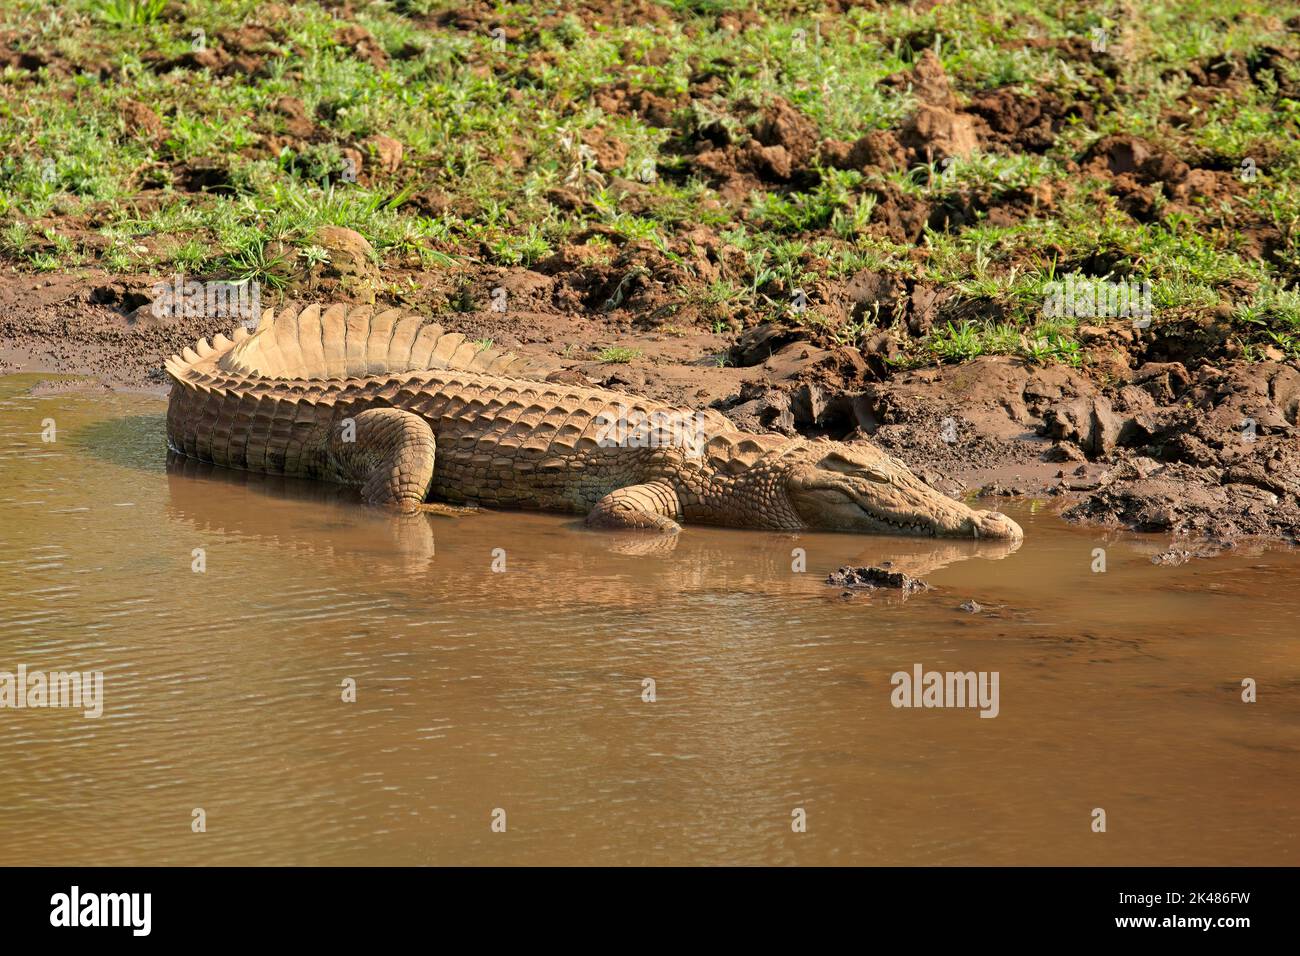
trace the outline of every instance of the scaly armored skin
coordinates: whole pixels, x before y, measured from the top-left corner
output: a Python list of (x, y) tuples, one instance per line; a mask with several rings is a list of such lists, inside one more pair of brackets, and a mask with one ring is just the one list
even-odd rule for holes
[(590, 526), (676, 531), (686, 522), (785, 531), (805, 529), (979, 538), (1021, 538), (1021, 528), (1000, 513), (974, 510), (930, 488), (896, 460), (865, 442), (844, 443), (741, 433), (720, 413), (689, 411), (619, 393), (547, 380), (556, 370), (470, 342), (413, 313), (336, 304), (265, 312), (254, 334), (238, 326), (231, 337), (199, 342), (165, 364), (173, 383), (168, 413), (168, 443), (175, 452), (219, 466), (356, 485), (367, 502), (404, 511), (441, 510), (429, 501), (586, 514)]

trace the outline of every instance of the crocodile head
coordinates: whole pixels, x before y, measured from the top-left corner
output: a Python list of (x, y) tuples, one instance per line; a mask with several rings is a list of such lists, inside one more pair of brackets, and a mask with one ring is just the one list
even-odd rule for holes
[(785, 486), (792, 504), (807, 529), (947, 537), (1019, 539), (1024, 535), (1020, 527), (1007, 516), (989, 510), (977, 511), (938, 492), (911, 473), (905, 465), (874, 447), (816, 440), (789, 454)]

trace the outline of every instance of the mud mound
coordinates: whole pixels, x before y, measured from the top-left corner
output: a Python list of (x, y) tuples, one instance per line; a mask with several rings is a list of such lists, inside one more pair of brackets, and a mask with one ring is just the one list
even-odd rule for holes
[[(1140, 362), (1103, 368), (1042, 367), (1006, 357), (982, 357), (963, 365), (898, 372), (879, 382), (844, 374), (832, 351), (822, 351), (790, 380), (772, 385), (751, 384), (722, 409), (742, 427), (845, 439), (864, 437), (905, 461), (930, 484), (954, 496), (976, 488), (995, 495), (1047, 495), (1060, 501), (1067, 519), (1191, 537), (1300, 537), (1300, 370), (1290, 363), (1229, 361), (1220, 366), (1203, 361), (1191, 372), (1179, 362)], [(742, 337), (742, 356), (771, 344), (780, 345), (774, 355), (810, 347), (769, 326), (761, 334)]]
[(818, 177), (811, 167), (818, 150), (819, 137), (815, 125), (782, 97), (774, 97), (767, 105), (752, 111), (748, 117), (749, 138), (737, 143), (720, 124), (709, 124), (698, 128), (681, 148), (694, 153), (690, 160), (693, 169), (714, 187), (724, 199), (734, 202), (742, 201), (755, 189), (772, 185), (806, 186), (815, 183)]
[(886, 561), (886, 567), (842, 567), (830, 574), (826, 583), (831, 586), (856, 589), (890, 589), (908, 593), (930, 589), (926, 582), (902, 572), (889, 570), (890, 563)]

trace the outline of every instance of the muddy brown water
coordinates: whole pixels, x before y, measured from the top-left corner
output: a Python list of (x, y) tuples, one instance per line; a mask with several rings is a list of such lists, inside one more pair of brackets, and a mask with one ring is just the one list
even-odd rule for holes
[[(1028, 502), (1007, 506), (1027, 532), (1022, 548), (833, 535), (777, 535), (692, 527), (672, 541), (590, 533), (568, 517), (505, 513), (399, 520), (365, 509), (340, 490), (166, 462), (163, 401), (158, 396), (29, 392), (36, 375), (0, 378), (0, 671), (103, 671), (103, 715), (96, 720), (71, 709), (0, 708), (0, 863), (329, 864), (737, 863), (924, 864), (1294, 864), (1300, 862), (1300, 555), (1283, 548), (1257, 549), (1169, 568), (1149, 561), (1169, 542), (1073, 527)], [(927, 670), (998, 672), (999, 714), (990, 720), (971, 708), (893, 708), (891, 674)], [(835, 567), (888, 561), (922, 574), (932, 591), (846, 597), (823, 581)], [(1258, 682), (1258, 703), (1241, 702), (1245, 677)], [(1106, 833), (1092, 832), (1095, 807), (1106, 811)], [(806, 551), (806, 572), (792, 571), (794, 548)], [(1106, 572), (1093, 573), (1094, 549), (1105, 548)], [(44, 420), (54, 419), (56, 441), (40, 440)], [(194, 810), (202, 808), (207, 832), (193, 832)], [(505, 810), (505, 833), (492, 831), (495, 811)], [(807, 832), (793, 832), (794, 811), (804, 812)]]

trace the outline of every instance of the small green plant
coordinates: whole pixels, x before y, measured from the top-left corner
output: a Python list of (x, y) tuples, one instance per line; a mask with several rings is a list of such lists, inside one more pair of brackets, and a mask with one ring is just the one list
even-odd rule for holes
[(520, 265), (530, 266), (549, 254), (551, 249), (538, 226), (533, 224), (524, 235), (504, 235), (488, 244), (494, 261), (500, 264), (509, 266)]
[(148, 25), (157, 21), (166, 7), (166, 0), (95, 0), (92, 7), (96, 14), (107, 23), (122, 27)]
[(1300, 335), (1283, 331), (1269, 331), (1267, 335), (1272, 344), (1289, 356), (1295, 356), (1300, 355)]
[(318, 245), (310, 244), (301, 248), (299, 252), (305, 267), (309, 270), (318, 266), (328, 263), (330, 258), (327, 250)]
[(599, 353), (598, 360), (603, 363), (612, 364), (628, 364), (642, 354), (639, 349), (623, 347), (609, 347)]
[(172, 252), (171, 258), (173, 263), (183, 270), (190, 271), (198, 270), (208, 258), (208, 251), (203, 244), (193, 239), (188, 239)]
[(0, 234), (0, 244), (5, 250), (15, 254), (22, 254), (30, 241), (30, 233), (28, 227), (22, 222), (12, 222), (4, 227)]
[(874, 193), (859, 197), (849, 208), (836, 208), (831, 217), (831, 229), (842, 239), (851, 240), (864, 231), (869, 224), (878, 200)]
[(958, 362), (970, 360), (982, 354), (983, 350), (980, 333), (974, 322), (964, 321), (959, 326), (949, 322), (945, 328), (932, 334), (929, 341), (929, 348), (938, 360), (948, 362)]
[(264, 239), (257, 237), (227, 257), (225, 264), (234, 274), (236, 281), (254, 281), (260, 283), (270, 289), (281, 290), (287, 287), (291, 262), (286, 254), (270, 249)]
[(1027, 336), (1024, 345), (1025, 356), (1032, 361), (1042, 364), (1053, 362), (1060, 362), (1076, 367), (1082, 365), (1082, 356), (1079, 343), (1065, 334), (1061, 329), (1049, 328)]

